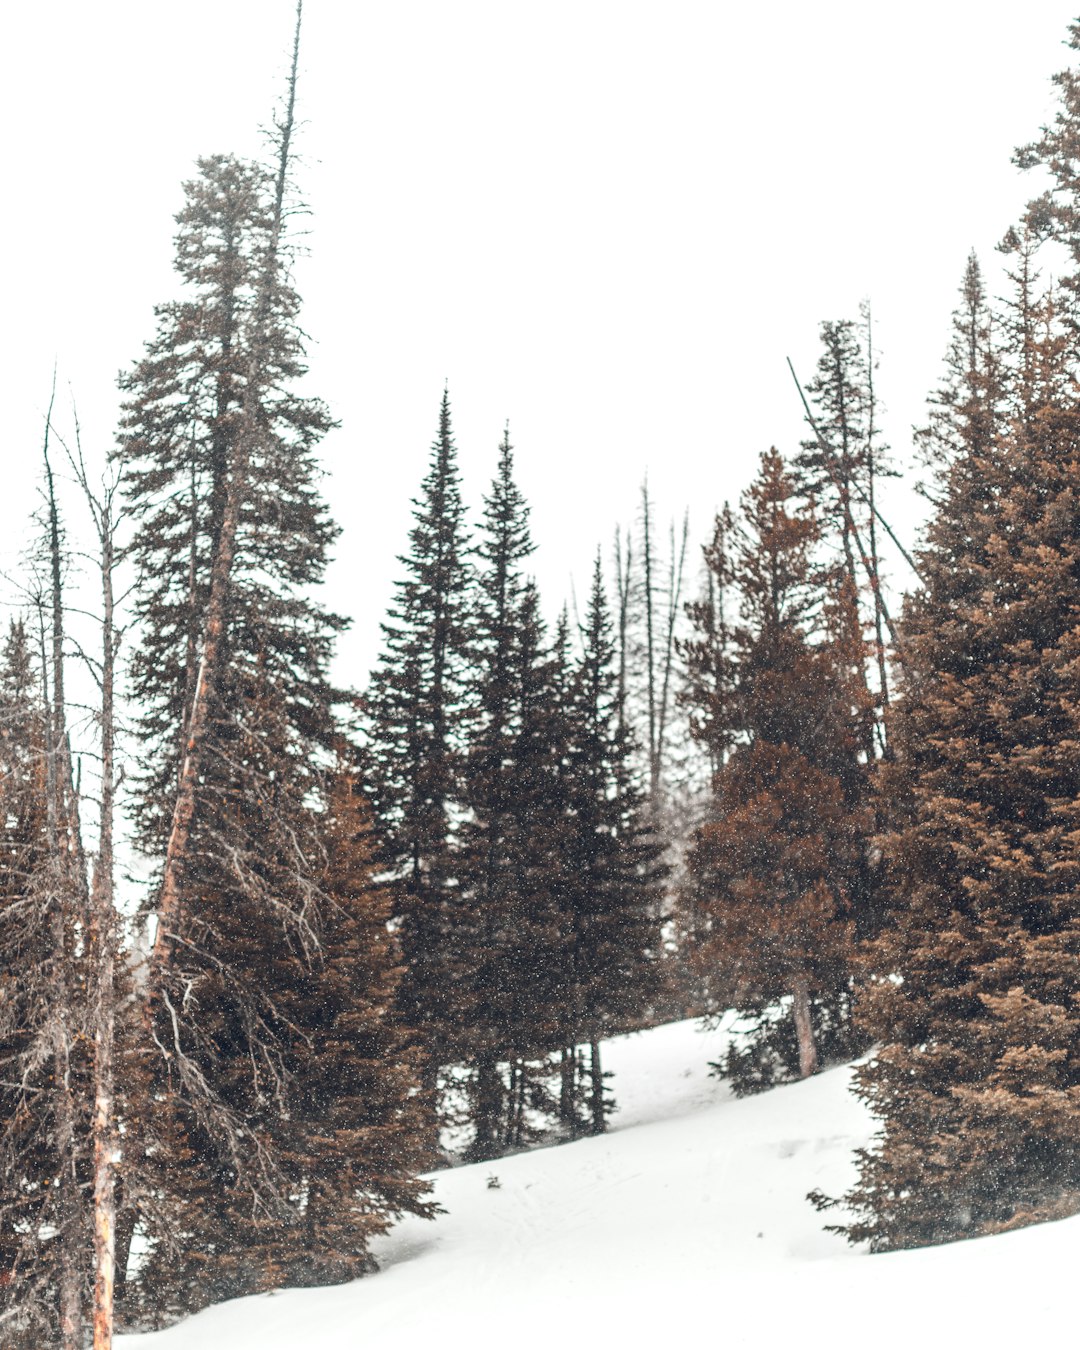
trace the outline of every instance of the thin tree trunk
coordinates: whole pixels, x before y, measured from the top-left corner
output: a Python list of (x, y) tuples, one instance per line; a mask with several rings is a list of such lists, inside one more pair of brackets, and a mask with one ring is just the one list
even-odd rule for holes
[(123, 1306), (126, 1290), (130, 1252), (138, 1217), (135, 1207), (125, 1204), (122, 1176), (118, 1176), (116, 1190), (116, 1207), (114, 1269), (115, 1282), (114, 1287), (114, 1303)]
[(646, 479), (642, 486), (643, 538), (643, 594), (646, 624), (646, 660), (649, 756), (649, 788), (650, 810), (655, 814), (659, 786), (660, 772), (657, 733), (656, 683), (655, 661), (651, 529), (651, 506)]
[(526, 1065), (524, 1060), (520, 1060), (517, 1086), (515, 1116), (515, 1146), (520, 1148), (523, 1144), (525, 1137), (525, 1116), (528, 1080)]
[(78, 1183), (76, 1171), (75, 1112), (71, 1078), (71, 1041), (67, 1011), (70, 1006), (70, 988), (62, 968), (67, 961), (62, 878), (57, 876), (59, 884), (54, 899), (53, 937), (58, 967), (55, 995), (59, 1003), (54, 1018), (53, 1047), (57, 1095), (56, 1118), (56, 1145), (59, 1163), (58, 1182), (58, 1231), (56, 1240), (60, 1245), (60, 1277), (59, 1300), (61, 1343), (62, 1350), (83, 1350), (82, 1281), (77, 1255), (80, 1233)]
[(604, 1084), (599, 1041), (590, 1041), (590, 1105), (592, 1120), (592, 1133), (597, 1135), (606, 1132), (606, 1115), (604, 1107)]
[(676, 553), (674, 526), (672, 521), (670, 540), (670, 561), (664, 656), (659, 704), (657, 743), (657, 764), (658, 786), (663, 764), (675, 650), (675, 636), (682, 591), (683, 578), (689, 531), (688, 513), (684, 513), (680, 546)]
[[(92, 518), (98, 538), (102, 600), (100, 685), (101, 781), (97, 856), (88, 908), (90, 971), (89, 1003), (94, 1044), (93, 1080), (94, 1104), (91, 1126), (93, 1206), (93, 1350), (111, 1350), (113, 1336), (116, 1262), (116, 1178), (117, 1148), (114, 1113), (114, 1060), (116, 1004), (116, 922), (114, 888), (114, 827), (117, 780), (115, 757), (115, 676), (117, 649), (114, 573), (117, 562), (116, 549), (118, 478), (106, 483), (100, 498), (91, 489), (83, 457), (77, 417), (75, 456), (64, 446)], [(54, 558), (58, 547), (51, 475), (49, 482)], [(54, 593), (59, 584), (59, 571), (54, 562)], [(124, 1248), (125, 1265), (130, 1234)]]
[(618, 714), (621, 727), (625, 720), (627, 685), (628, 654), (627, 650), (632, 582), (633, 548), (632, 532), (628, 530), (625, 559), (623, 557), (620, 530), (616, 526), (615, 551), (616, 581), (618, 600), (618, 647), (617, 690)]
[(883, 753), (888, 754), (887, 728), (886, 721), (889, 704), (888, 679), (881, 598), (880, 567), (876, 526), (876, 467), (874, 442), (875, 436), (874, 416), (876, 408), (873, 374), (874, 364), (871, 314), (868, 307), (865, 311), (867, 342), (868, 404), (867, 457), (867, 485), (869, 505), (869, 533), (870, 561), (873, 572), (871, 580), (874, 606), (875, 645), (881, 703), (880, 734)]
[(804, 977), (800, 977), (794, 982), (793, 999), (793, 1012), (798, 1044), (800, 1078), (804, 1079), (810, 1077), (817, 1071), (818, 1063), (817, 1051), (813, 1035), (808, 980)]
[(66, 737), (63, 673), (63, 610), (59, 520), (49, 453), (52, 401), (50, 397), (44, 443), (49, 529), (52, 688), (50, 693), (42, 614), (42, 673), (47, 719), (46, 775), (47, 791), (47, 834), (51, 876), (54, 1008), (51, 1019), (56, 1107), (57, 1200), (59, 1268), (58, 1304), (62, 1350), (82, 1350), (82, 1281), (77, 1255), (81, 1227), (76, 1154), (75, 1105), (71, 1079), (71, 1018), (73, 1004), (68, 965), (69, 954), (68, 913), (70, 904), (72, 845), (71, 835), (61, 844), (63, 755)]
[(569, 1128), (570, 1138), (576, 1138), (578, 1129), (576, 1101), (577, 1055), (576, 1047), (565, 1047), (561, 1049), (560, 1072), (560, 1099), (559, 1112), (562, 1123)]
[(499, 1124), (504, 1112), (504, 1087), (496, 1060), (493, 1055), (486, 1053), (478, 1057), (476, 1063), (476, 1105), (475, 1134), (472, 1147), (473, 1156), (477, 1161), (495, 1156), (499, 1139)]
[(102, 778), (98, 850), (92, 892), (93, 925), (97, 946), (95, 1002), (95, 1103), (93, 1129), (94, 1208), (94, 1255), (93, 1350), (111, 1350), (114, 1320), (116, 1212), (115, 1203), (116, 1138), (114, 1124), (114, 1049), (116, 1008), (114, 874), (115, 745), (114, 684), (116, 648), (113, 580), (114, 554), (113, 484), (109, 487), (95, 516), (99, 523), (103, 601), (101, 719)]

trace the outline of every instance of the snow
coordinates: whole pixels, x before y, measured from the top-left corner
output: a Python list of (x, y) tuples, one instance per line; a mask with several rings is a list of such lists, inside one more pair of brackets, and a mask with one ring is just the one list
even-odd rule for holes
[(719, 1055), (725, 1034), (682, 1022), (609, 1042), (605, 1061), (620, 1108), (609, 1134), (436, 1174), (435, 1195), (448, 1212), (432, 1223), (407, 1218), (378, 1245), (379, 1274), (329, 1289), (281, 1291), (214, 1307), (165, 1332), (117, 1338), (118, 1350), (502, 1350), (699, 1346), (845, 1350), (862, 1344), (877, 1350), (995, 1349), (1070, 1337), (1075, 1317), (1072, 1283), (1080, 1250), (1080, 1218), (940, 1248), (871, 1256), (822, 1229), (826, 1220), (804, 1198), (811, 1189), (840, 1194), (854, 1177), (852, 1152), (872, 1137), (873, 1122), (848, 1091), (850, 1068), (831, 1069), (812, 1080), (739, 1101), (708, 1075), (708, 1062)]

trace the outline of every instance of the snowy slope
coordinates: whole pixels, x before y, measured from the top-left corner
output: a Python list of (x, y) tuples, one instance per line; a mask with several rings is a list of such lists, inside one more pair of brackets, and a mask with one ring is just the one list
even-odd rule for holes
[(870, 1257), (822, 1230), (823, 1219), (804, 1199), (815, 1186), (835, 1195), (852, 1179), (851, 1151), (869, 1138), (873, 1124), (847, 1091), (847, 1069), (737, 1102), (706, 1073), (723, 1037), (684, 1022), (610, 1042), (606, 1061), (621, 1108), (609, 1135), (437, 1174), (436, 1196), (448, 1213), (432, 1223), (408, 1219), (380, 1244), (381, 1273), (342, 1287), (282, 1292), (233, 1302), (209, 1310), (164, 1333), (119, 1338), (118, 1350), (495, 1350), (660, 1346), (753, 1347), (757, 1350), (836, 1350), (865, 1345), (877, 1350), (1007, 1347), (1076, 1338), (1072, 1284), (1080, 1257), (1080, 1218), (952, 1247)]

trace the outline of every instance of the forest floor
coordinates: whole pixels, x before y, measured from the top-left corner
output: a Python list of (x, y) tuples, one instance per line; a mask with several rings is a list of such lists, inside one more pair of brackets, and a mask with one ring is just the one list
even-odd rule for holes
[(848, 1091), (850, 1069), (834, 1068), (809, 1081), (738, 1101), (708, 1073), (708, 1063), (719, 1056), (725, 1034), (683, 1022), (616, 1039), (606, 1045), (605, 1065), (619, 1106), (609, 1134), (437, 1173), (434, 1195), (447, 1212), (432, 1223), (408, 1218), (377, 1245), (380, 1273), (333, 1289), (283, 1291), (216, 1306), (163, 1333), (118, 1338), (118, 1350), (522, 1350), (705, 1346), (784, 1350), (872, 1346), (874, 1350), (1001, 1349), (1063, 1338), (1075, 1324), (1074, 1274), (1080, 1254), (1080, 1217), (943, 1248), (870, 1256), (822, 1228), (827, 1221), (805, 1198), (812, 1189), (840, 1195), (854, 1178), (853, 1150), (869, 1141), (874, 1123)]

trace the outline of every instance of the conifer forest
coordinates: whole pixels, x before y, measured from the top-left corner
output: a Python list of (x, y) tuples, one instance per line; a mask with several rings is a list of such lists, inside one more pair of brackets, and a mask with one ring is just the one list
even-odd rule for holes
[[(890, 420), (889, 315), (840, 293), (806, 336), (770, 314), (771, 346), (747, 358), (777, 367), (777, 402), (758, 400), (748, 473), (726, 458), (726, 386), (678, 503), (616, 443), (551, 464), (511, 405), (477, 448), (459, 416), (458, 373), (430, 383), (405, 481), (386, 450), (359, 443), (319, 385), (321, 335), (300, 294), (324, 221), (305, 194), (322, 133), (307, 111), (306, 34), (327, 0), (275, 4), (276, 105), (247, 110), (261, 153), (207, 146), (155, 227), (173, 254), (117, 379), (114, 425), (90, 430), (59, 354), (33, 441), (9, 446), (36, 476), (32, 522), (5, 556), (0, 654), (0, 1350), (173, 1346), (196, 1315), (247, 1296), (411, 1278), (396, 1306), (451, 1297), (433, 1261), (467, 1177), (485, 1206), (520, 1204), (505, 1241), (538, 1289), (559, 1283), (518, 1160), (544, 1156), (536, 1179), (595, 1160), (598, 1213), (625, 1180), (641, 1205), (637, 1243), (661, 1260), (674, 1238), (649, 1223), (648, 1186), (679, 1174), (678, 1147), (642, 1144), (625, 1176), (608, 1148), (705, 1108), (778, 1122), (780, 1159), (795, 1155), (825, 1084), (859, 1126), (818, 1131), (837, 1159), (790, 1190), (804, 1229), (856, 1287), (896, 1254), (1055, 1225), (1080, 1209), (1080, 18), (1042, 56), (1046, 114), (997, 147), (1023, 193), (1013, 215), (990, 221), (998, 246), (943, 259), (954, 280), (919, 338), (930, 380), (912, 428)], [(483, 1312), (498, 1272), (465, 1268), (475, 1301), (446, 1316), (444, 1346), (526, 1346), (529, 1332)], [(745, 1158), (719, 1134), (703, 1136), (727, 1182), (694, 1180), (695, 1234), (722, 1230)], [(327, 583), (346, 532), (374, 539), (380, 561), (333, 589)], [(700, 1042), (693, 1092), (657, 1106), (664, 1063)], [(335, 1347), (422, 1344), (377, 1329), (359, 1300)], [(857, 230), (858, 168), (852, 164), (830, 231)], [(368, 663), (341, 656), (374, 595)], [(528, 487), (550, 474), (567, 518), (535, 510)], [(772, 1201), (750, 1198), (754, 1242), (773, 1236)], [(420, 240), (454, 209), (434, 182)], [(718, 1261), (711, 1310), (743, 1298)], [(362, 253), (375, 192), (343, 229)], [(570, 506), (598, 474), (587, 539)], [(760, 1306), (752, 1345), (787, 1345)], [(568, 1242), (585, 1221), (585, 1200), (560, 1204)], [(348, 446), (352, 477), (329, 471), (326, 445)], [(538, 402), (563, 366), (524, 372)], [(830, 294), (810, 255), (797, 264), (815, 296)], [(562, 1345), (597, 1344), (567, 1312)], [(597, 323), (586, 288), (567, 330)], [(851, 1325), (804, 1346), (860, 1342)], [(514, 1314), (551, 1322), (557, 1299)], [(355, 295), (346, 333), (370, 322)], [(202, 1331), (199, 1346), (249, 1344)], [(368, 131), (394, 144), (393, 115)], [(633, 304), (604, 321), (633, 327)], [(738, 333), (736, 311), (708, 318)]]

